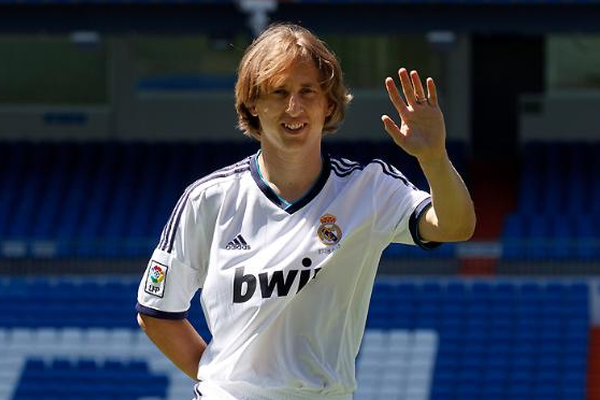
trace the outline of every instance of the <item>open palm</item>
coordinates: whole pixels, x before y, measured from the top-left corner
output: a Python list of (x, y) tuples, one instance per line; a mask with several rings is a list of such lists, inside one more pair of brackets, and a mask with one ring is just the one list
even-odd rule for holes
[(414, 70), (409, 74), (405, 68), (401, 68), (398, 72), (404, 96), (404, 100), (399, 92), (395, 82), (391, 77), (386, 77), (385, 84), (389, 96), (401, 119), (400, 128), (392, 118), (387, 115), (381, 116), (386, 130), (396, 144), (409, 154), (416, 157), (421, 163), (441, 157), (445, 152), (445, 127), (443, 115), (439, 107), (436, 87), (432, 78), (428, 78), (426, 82), (428, 93), (426, 95), (418, 73)]

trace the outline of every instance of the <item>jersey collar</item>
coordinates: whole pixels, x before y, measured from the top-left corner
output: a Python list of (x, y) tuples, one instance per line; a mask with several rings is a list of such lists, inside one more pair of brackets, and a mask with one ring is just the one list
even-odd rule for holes
[(278, 195), (263, 178), (258, 165), (259, 150), (252, 158), (250, 165), (251, 174), (258, 187), (270, 201), (289, 214), (292, 214), (303, 207), (319, 194), (327, 181), (331, 170), (329, 157), (325, 154), (322, 154), (323, 167), (319, 176), (316, 182), (308, 191), (305, 195), (295, 202), (290, 203)]

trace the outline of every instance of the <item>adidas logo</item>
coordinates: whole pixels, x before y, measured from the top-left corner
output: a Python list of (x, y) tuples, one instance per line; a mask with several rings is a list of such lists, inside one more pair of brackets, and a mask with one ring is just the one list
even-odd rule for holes
[(248, 244), (244, 239), (241, 234), (238, 234), (235, 238), (226, 245), (225, 249), (228, 250), (249, 250), (252, 248)]

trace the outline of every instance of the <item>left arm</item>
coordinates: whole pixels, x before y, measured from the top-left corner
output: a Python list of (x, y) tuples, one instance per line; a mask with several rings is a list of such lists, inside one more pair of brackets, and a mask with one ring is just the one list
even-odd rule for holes
[(476, 219), (473, 204), (467, 188), (459, 174), (454, 168), (446, 154), (437, 159), (420, 164), (429, 184), (433, 205), (419, 221), (419, 227), (420, 236), (425, 240), (439, 242), (461, 241), (468, 240), (472, 235), (475, 228)]
[(472, 200), (464, 182), (449, 160), (445, 145), (446, 134), (443, 116), (438, 104), (437, 91), (432, 77), (427, 79), (428, 96), (426, 96), (420, 79), (416, 71), (412, 71), (409, 75), (406, 69), (402, 68), (398, 72), (406, 103), (401, 96), (392, 78), (387, 77), (385, 84), (389, 95), (402, 120), (400, 128), (388, 115), (381, 116), (385, 128), (397, 145), (409, 154), (417, 158), (429, 184), (433, 205), (419, 221), (420, 236), (426, 241), (447, 242), (467, 240), (471, 237), (475, 228), (476, 219)]

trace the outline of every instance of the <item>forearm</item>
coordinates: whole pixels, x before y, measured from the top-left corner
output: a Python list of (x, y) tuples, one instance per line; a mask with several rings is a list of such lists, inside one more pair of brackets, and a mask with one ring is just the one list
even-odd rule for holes
[(206, 347), (206, 343), (200, 336), (191, 324), (186, 320), (168, 320), (155, 318), (144, 315), (138, 314), (138, 322), (149, 338), (159, 349), (166, 356), (183, 372), (194, 380), (197, 380), (198, 365), (201, 357)]
[(432, 223), (437, 227), (433, 240), (440, 241), (456, 241), (467, 240), (472, 236), (475, 226), (476, 220), (474, 208), (469, 192), (463, 180), (453, 166), (445, 151), (442, 156), (428, 160), (420, 163), (422, 169), (430, 186), (433, 206), (433, 213), (429, 213), (428, 218), (433, 219)]

